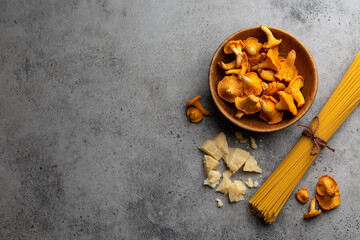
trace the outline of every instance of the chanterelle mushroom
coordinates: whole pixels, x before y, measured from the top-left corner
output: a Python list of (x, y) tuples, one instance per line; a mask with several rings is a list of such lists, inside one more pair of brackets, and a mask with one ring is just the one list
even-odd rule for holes
[(271, 96), (275, 98), (278, 98), (278, 93), (279, 91), (283, 91), (286, 88), (284, 84), (277, 81), (273, 82), (271, 82), (267, 84), (267, 89), (263, 90), (263, 95)]
[(188, 107), (193, 106), (200, 110), (204, 116), (205, 114), (206, 116), (210, 114), (201, 104), (199, 99), (202, 97), (199, 95), (195, 97), (189, 101), (188, 102), (186, 105)]
[(187, 117), (189, 117), (190, 121), (196, 123), (201, 121), (203, 117), (203, 115), (200, 110), (194, 107), (190, 107), (187, 111)]
[(300, 108), (304, 105), (305, 101), (304, 97), (300, 90), (304, 85), (304, 80), (302, 76), (298, 75), (292, 80), (290, 82), (288, 86), (284, 91), (289, 94), (292, 95), (293, 99), (297, 102), (297, 107)]
[(233, 103), (235, 102), (235, 98), (237, 97), (241, 97), (244, 93), (244, 84), (236, 75), (233, 75), (229, 76), (225, 76), (218, 84), (217, 90), (219, 97), (228, 102)]
[(246, 114), (252, 114), (257, 112), (261, 110), (261, 106), (259, 102), (259, 98), (253, 95), (250, 95), (246, 97), (239, 97), (235, 98), (235, 107)]
[(225, 54), (229, 54), (233, 53), (236, 55), (236, 59), (235, 68), (239, 68), (240, 66), (243, 54), (242, 50), (244, 47), (244, 43), (240, 40), (230, 40), (230, 41), (226, 43), (223, 49)]
[(260, 27), (262, 31), (266, 34), (267, 38), (267, 42), (264, 43), (263, 48), (269, 49), (267, 48), (272, 48), (279, 45), (282, 41), (282, 39), (276, 39), (273, 35), (273, 34), (270, 30), (270, 29), (263, 25), (260, 26)]
[(315, 198), (311, 200), (310, 206), (310, 210), (309, 212), (304, 214), (304, 218), (311, 218), (317, 216), (321, 214), (321, 209), (317, 210), (315, 208), (316, 203), (316, 199)]
[(255, 55), (259, 54), (260, 51), (262, 47), (262, 45), (258, 40), (257, 38), (253, 37), (249, 37), (245, 40), (244, 41), (244, 48), (247, 53), (252, 56)]
[(241, 62), (240, 67), (239, 69), (231, 69), (224, 72), (228, 75), (231, 74), (235, 74), (239, 76), (242, 75), (243, 75), (250, 70), (250, 65), (248, 61), (248, 58), (246, 54), (243, 54), (243, 57)]
[(277, 79), (287, 81), (285, 82), (290, 82), (298, 73), (298, 71), (295, 65), (296, 53), (294, 50), (291, 50), (288, 54), (288, 55), (285, 61), (279, 61), (279, 71), (274, 75)]
[(293, 98), (290, 94), (284, 92), (284, 91), (280, 91), (278, 92), (280, 100), (276, 105), (276, 109), (279, 110), (286, 110), (291, 112), (294, 116), (297, 115), (297, 108), (295, 105)]
[(258, 71), (257, 71), (259, 75), (263, 80), (270, 81), (276, 81), (276, 78), (274, 76), (275, 72), (272, 70), (258, 69)]
[(275, 124), (281, 122), (283, 117), (283, 112), (277, 110), (275, 106), (278, 101), (272, 97), (267, 96), (263, 95), (260, 100), (261, 108), (260, 118), (268, 122), (268, 124)]
[(257, 73), (253, 72), (249, 72), (244, 75), (241, 75), (240, 78), (243, 82), (245, 84), (244, 87), (244, 91), (246, 95), (260, 95), (262, 91), (262, 86), (261, 84), (262, 80), (258, 77)]
[(325, 210), (329, 210), (336, 207), (340, 205), (340, 197), (339, 199), (340, 194), (339, 187), (338, 189), (337, 183), (333, 178), (327, 175), (323, 175), (325, 176), (320, 177), (318, 182), (316, 186), (316, 199), (318, 200), (319, 204), (320, 207)]
[(275, 48), (271, 48), (267, 53), (265, 61), (259, 63), (251, 68), (251, 70), (265, 69), (270, 69), (276, 71), (278, 71), (279, 67), (279, 56), (278, 47), (273, 47)]

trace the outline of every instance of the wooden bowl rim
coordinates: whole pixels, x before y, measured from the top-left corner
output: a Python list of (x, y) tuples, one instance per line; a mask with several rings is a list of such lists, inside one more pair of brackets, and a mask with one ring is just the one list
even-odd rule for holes
[(229, 121), (238, 126), (244, 129), (255, 132), (272, 132), (281, 130), (290, 126), (295, 123), (299, 120), (305, 115), (312, 105), (316, 95), (318, 87), (318, 74), (316, 64), (312, 55), (306, 46), (297, 38), (293, 35), (286, 31), (275, 27), (267, 26), (270, 30), (275, 30), (281, 32), (286, 35), (288, 35), (296, 40), (302, 47), (306, 53), (310, 58), (311, 65), (314, 66), (314, 75), (315, 79), (314, 86), (314, 90), (309, 96), (311, 100), (310, 104), (305, 104), (303, 107), (304, 109), (301, 114), (295, 116), (292, 120), (288, 122), (283, 124), (279, 123), (280, 124), (270, 125), (273, 127), (267, 129), (254, 127), (255, 126), (250, 126), (242, 123), (238, 120), (234, 119), (230, 114), (223, 109), (216, 98), (217, 94), (217, 90), (212, 86), (211, 82), (216, 80), (211, 77), (211, 70), (213, 66), (218, 64), (215, 61), (216, 56), (219, 55), (222, 50), (224, 45), (230, 40), (240, 33), (243, 32), (255, 29), (260, 29), (260, 26), (255, 26), (251, 27), (245, 28), (236, 32), (232, 34), (223, 41), (217, 49), (214, 54), (209, 68), (209, 78), (208, 82), (210, 90), (211, 95), (215, 104), (220, 111)]

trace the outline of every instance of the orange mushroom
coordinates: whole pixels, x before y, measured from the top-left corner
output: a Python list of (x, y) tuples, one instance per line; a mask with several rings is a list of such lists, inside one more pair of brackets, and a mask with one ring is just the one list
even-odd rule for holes
[(244, 75), (241, 75), (240, 78), (243, 81), (244, 85), (244, 93), (249, 96), (250, 95), (260, 95), (262, 91), (262, 86), (261, 84), (262, 80), (258, 77), (257, 73), (253, 72), (249, 72)]
[(300, 90), (304, 85), (304, 80), (302, 76), (298, 75), (292, 80), (290, 82), (288, 86), (284, 91), (289, 94), (292, 95), (293, 99), (297, 102), (297, 107), (300, 108), (305, 104), (305, 100), (303, 95)]
[(325, 210), (329, 210), (334, 208), (340, 205), (340, 192), (336, 181), (331, 177), (327, 175), (323, 175), (325, 176), (320, 177), (318, 182), (316, 186), (316, 199), (318, 200), (319, 204), (320, 207)]
[(241, 63), (243, 54), (242, 50), (244, 47), (244, 43), (240, 40), (230, 40), (230, 41), (226, 43), (223, 49), (223, 50), (225, 54), (229, 54), (234, 53), (236, 56), (235, 68), (239, 68)]
[(284, 91), (280, 91), (278, 92), (280, 100), (276, 105), (276, 109), (279, 110), (286, 110), (290, 111), (295, 117), (297, 114), (297, 108), (295, 105), (293, 98), (290, 94), (284, 92)]
[(279, 61), (279, 68), (278, 72), (273, 75), (278, 79), (283, 81), (290, 82), (298, 73), (298, 71), (295, 65), (296, 53), (294, 50), (291, 50), (288, 54), (286, 60), (284, 61)]
[(250, 66), (249, 64), (247, 55), (244, 52), (243, 56), (240, 66), (240, 68), (238, 69), (232, 69), (225, 71), (225, 74), (229, 75), (230, 74), (234, 74), (239, 75), (237, 76), (243, 75), (247, 72), (249, 71)]
[(296, 194), (296, 196), (297, 200), (301, 203), (305, 203), (309, 201), (309, 196), (308, 192), (306, 188), (301, 188)]
[(265, 61), (259, 63), (251, 68), (251, 70), (265, 69), (270, 69), (276, 71), (280, 70), (279, 69), (279, 54), (278, 47), (273, 47), (275, 48), (271, 48), (267, 53)]
[(210, 112), (205, 109), (204, 108), (201, 104), (199, 99), (202, 97), (199, 95), (195, 97), (189, 101), (188, 102), (186, 105), (188, 107), (193, 106), (200, 110), (202, 114), (206, 116), (210, 114)]
[(217, 90), (219, 97), (228, 102), (233, 103), (235, 102), (235, 98), (237, 97), (241, 97), (244, 93), (244, 84), (236, 75), (232, 75), (230, 76), (226, 76), (218, 83)]
[(234, 69), (236, 65), (236, 60), (232, 60), (234, 61), (228, 63), (224, 63), (223, 61), (218, 62), (218, 66), (222, 68), (223, 70), (227, 70)]
[(266, 58), (266, 53), (262, 52), (264, 53), (260, 53), (256, 55), (251, 56), (251, 55), (248, 57), (249, 61), (249, 63), (251, 67), (256, 65), (262, 61)]
[(267, 122), (269, 124), (275, 124), (281, 122), (283, 118), (283, 112), (277, 110), (275, 106), (278, 101), (274, 98), (270, 96), (267, 96), (263, 95), (260, 100), (261, 108), (260, 118)]
[(311, 218), (317, 216), (321, 214), (321, 209), (317, 210), (315, 208), (316, 203), (316, 199), (315, 198), (311, 200), (310, 206), (310, 210), (309, 212), (304, 214), (304, 218)]
[(253, 114), (261, 110), (261, 106), (259, 102), (259, 98), (253, 95), (250, 95), (246, 97), (236, 97), (235, 100), (235, 107), (242, 112), (246, 114)]
[(245, 40), (244, 41), (244, 49), (249, 55), (253, 56), (259, 54), (260, 51), (262, 47), (262, 45), (258, 40), (257, 38), (253, 37), (249, 37)]
[(275, 72), (272, 70), (258, 69), (258, 71), (257, 71), (259, 75), (263, 80), (270, 81), (276, 81), (276, 78), (274, 76)]
[(267, 38), (267, 43), (266, 41), (263, 45), (263, 48), (269, 49), (279, 45), (282, 41), (282, 39), (276, 39), (273, 35), (273, 34), (270, 30), (270, 29), (263, 25), (260, 26), (260, 27), (262, 31), (266, 34)]
[(187, 117), (189, 117), (190, 121), (196, 123), (201, 121), (203, 117), (203, 116), (202, 112), (197, 108), (193, 107), (190, 107), (187, 111)]
[(277, 82), (272, 82), (268, 83), (268, 85), (267, 89), (263, 91), (263, 95), (271, 96), (277, 98), (278, 98), (278, 93), (279, 91), (283, 91), (286, 88), (284, 84), (276, 81)]

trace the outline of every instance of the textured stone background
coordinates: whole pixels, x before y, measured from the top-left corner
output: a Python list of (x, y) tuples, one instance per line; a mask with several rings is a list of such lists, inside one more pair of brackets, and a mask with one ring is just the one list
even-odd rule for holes
[[(0, 0), (0, 239), (336, 239), (358, 239), (360, 225), (359, 154), (360, 134), (359, 109), (355, 110), (329, 142), (336, 152), (323, 151), (296, 188), (307, 187), (312, 194), (319, 176), (329, 173), (339, 182), (342, 206), (306, 222), (301, 215), (308, 210), (308, 205), (301, 205), (291, 196), (276, 221), (269, 226), (250, 213), (248, 201), (256, 189), (247, 190), (246, 201), (231, 205), (225, 197), (203, 186), (202, 153), (196, 149), (203, 141), (221, 131), (225, 132), (231, 146), (236, 146), (233, 132), (238, 129), (221, 116), (212, 101), (207, 84), (208, 68), (212, 55), (221, 42), (233, 32), (246, 27), (263, 24), (278, 27), (291, 32), (307, 45), (317, 64), (319, 76), (319, 89), (313, 106), (300, 122), (307, 123), (318, 113), (360, 49), (360, 4), (356, 1), (279, 1), (160, 1), (78, 0), (47, 1)], [(264, 171), (262, 178), (255, 174), (237, 173), (234, 178), (245, 180), (249, 175), (263, 183), (294, 145), (301, 133), (301, 128), (293, 126), (280, 132), (259, 134), (242, 131), (248, 136), (254, 136), (264, 147), (251, 152), (258, 160)], [(190, 124), (185, 115), (185, 102), (197, 94), (201, 94), (203, 105), (213, 113), (199, 124)], [(223, 199), (224, 207), (219, 210), (216, 206), (215, 197)]]

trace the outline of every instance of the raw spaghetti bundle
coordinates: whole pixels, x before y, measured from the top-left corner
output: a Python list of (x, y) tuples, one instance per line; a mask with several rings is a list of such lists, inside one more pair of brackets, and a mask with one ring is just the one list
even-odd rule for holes
[[(360, 101), (360, 52), (359, 52), (343, 78), (338, 85), (331, 96), (318, 115), (318, 118), (313, 120), (310, 125), (311, 131), (316, 129), (316, 137), (312, 131), (313, 136), (302, 136), (290, 152), (276, 169), (249, 201), (252, 206), (252, 211), (269, 223), (273, 222), (276, 218), (287, 200), (305, 173), (319, 153), (322, 147), (327, 147), (326, 143), (340, 126), (356, 107)], [(319, 145), (316, 141), (320, 142)]]

